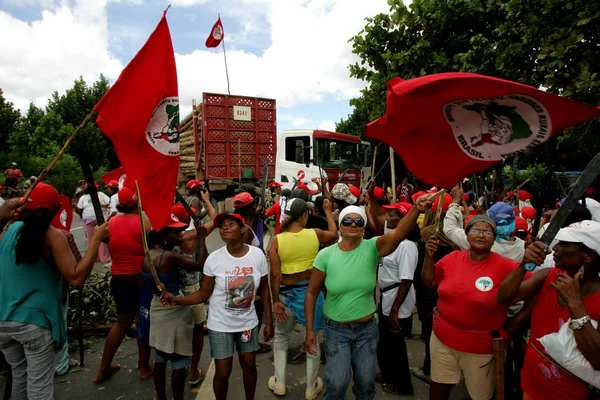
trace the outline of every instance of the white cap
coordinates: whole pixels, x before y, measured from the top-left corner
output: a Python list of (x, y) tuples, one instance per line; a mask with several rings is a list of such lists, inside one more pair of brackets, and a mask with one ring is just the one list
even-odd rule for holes
[(556, 236), (556, 240), (568, 242), (581, 243), (600, 254), (600, 223), (589, 220), (585, 220), (583, 221), (574, 223), (565, 228), (560, 229)]
[(600, 222), (600, 203), (595, 200), (591, 198), (586, 198), (585, 201), (586, 208), (590, 211), (591, 215), (591, 218), (593, 221)]
[(340, 224), (344, 217), (349, 214), (359, 214), (365, 221), (365, 225), (367, 221), (367, 217), (365, 211), (362, 207), (356, 206), (347, 206), (340, 212), (338, 220)]

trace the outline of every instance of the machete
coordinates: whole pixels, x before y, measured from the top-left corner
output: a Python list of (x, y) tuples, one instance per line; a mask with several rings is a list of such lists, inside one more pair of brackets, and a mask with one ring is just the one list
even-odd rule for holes
[[(568, 195), (565, 201), (558, 211), (556, 215), (540, 239), (540, 240), (548, 248), (574, 208), (592, 182), (593, 182), (600, 172), (600, 153), (598, 153), (590, 162), (570, 190)], [(525, 264), (526, 271), (533, 271), (536, 267), (535, 263), (530, 262)]]
[(201, 225), (200, 220), (196, 214), (193, 211), (189, 205), (182, 196), (176, 189), (175, 191), (175, 196), (176, 198), (184, 208), (191, 217), (195, 224), (196, 225)]

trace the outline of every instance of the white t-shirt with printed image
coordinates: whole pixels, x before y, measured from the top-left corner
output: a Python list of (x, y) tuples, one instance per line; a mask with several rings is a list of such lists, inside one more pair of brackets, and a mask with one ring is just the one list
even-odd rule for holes
[(203, 270), (204, 274), (215, 278), (215, 286), (210, 299), (207, 325), (210, 330), (221, 332), (240, 332), (252, 329), (258, 325), (258, 320), (254, 306), (254, 301), (262, 278), (268, 274), (268, 267), (266, 257), (259, 248), (246, 245), (249, 250), (243, 257), (234, 257), (227, 250), (226, 246), (210, 254), (207, 259)]

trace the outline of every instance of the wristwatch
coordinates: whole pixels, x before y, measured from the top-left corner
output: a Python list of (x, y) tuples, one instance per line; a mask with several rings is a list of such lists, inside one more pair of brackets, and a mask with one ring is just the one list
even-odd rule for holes
[(569, 322), (569, 328), (574, 331), (576, 331), (582, 329), (585, 324), (589, 322), (590, 322), (590, 317), (587, 315), (584, 316), (576, 319), (571, 319)]

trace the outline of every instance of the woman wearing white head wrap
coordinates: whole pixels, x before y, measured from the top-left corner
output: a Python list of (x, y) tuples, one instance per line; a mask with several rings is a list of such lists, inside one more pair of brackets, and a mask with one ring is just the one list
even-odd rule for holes
[(363, 236), (365, 232), (366, 216), (364, 209), (354, 206), (344, 207), (339, 216), (340, 242), (324, 249), (317, 255), (305, 299), (306, 328), (305, 351), (316, 355), (317, 345), (316, 335), (313, 328), (315, 304), (317, 298), (323, 286), (328, 290), (324, 308), (326, 352), (327, 361), (325, 375), (327, 399), (344, 399), (353, 371), (354, 377), (353, 391), (355, 398), (369, 400), (375, 397), (376, 355), (378, 336), (378, 327), (373, 317), (375, 309), (373, 294), (376, 283), (376, 270), (380, 257), (390, 255), (413, 229), (420, 213), (430, 207), (432, 203), (428, 197), (422, 196), (394, 230), (381, 236), (366, 240)]

